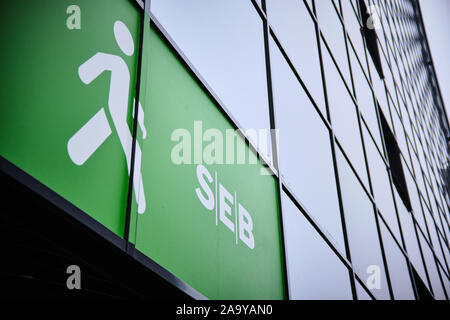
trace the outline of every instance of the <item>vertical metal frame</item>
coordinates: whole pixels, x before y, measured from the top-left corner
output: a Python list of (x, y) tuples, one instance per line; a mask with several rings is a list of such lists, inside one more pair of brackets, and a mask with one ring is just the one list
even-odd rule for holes
[[(279, 154), (279, 149), (277, 131), (278, 128), (276, 124), (276, 120), (274, 108), (273, 96), (272, 75), (271, 70), (269, 29), (267, 15), (266, 0), (261, 0), (262, 10), (265, 16), (262, 21), (263, 27), (264, 46), (265, 54), (265, 63), (267, 84), (269, 116), (270, 121), (271, 137), (273, 161), (275, 168), (279, 173), (277, 179), (278, 201), (279, 220), (281, 235), (281, 246), (283, 254), (283, 275), (285, 286), (285, 295), (287, 299), (290, 299), (290, 292), (289, 279), (286, 244), (286, 240), (284, 228), (284, 218), (283, 213), (282, 192), (283, 194), (280, 167)], [(257, 3), (253, 0), (252, 0), (254, 7), (258, 8)]]

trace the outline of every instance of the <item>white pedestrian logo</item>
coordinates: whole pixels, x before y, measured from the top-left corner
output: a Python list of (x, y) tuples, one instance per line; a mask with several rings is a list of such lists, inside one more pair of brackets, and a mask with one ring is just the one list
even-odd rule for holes
[[(125, 155), (128, 169), (130, 175), (132, 135), (127, 122), (130, 80), (130, 74), (127, 66), (125, 62), (120, 56), (98, 52), (79, 67), (78, 72), (80, 78), (83, 83), (89, 84), (101, 74), (106, 71), (110, 71), (111, 73), (108, 103), (108, 109)], [(111, 127), (105, 113), (105, 108), (102, 108), (68, 140), (68, 153), (71, 159), (76, 165), (83, 165), (111, 134)], [(141, 161), (142, 153), (138, 143), (136, 143), (134, 172), (133, 179), (136, 198), (138, 205), (138, 214), (145, 213), (146, 203), (141, 171)], [(134, 45), (132, 36), (125, 24), (119, 20), (114, 23), (114, 34), (118, 45), (122, 52), (131, 57), (134, 52)], [(144, 126), (144, 114), (142, 106), (139, 101), (138, 106), (138, 122), (145, 140), (146, 137), (146, 130)]]

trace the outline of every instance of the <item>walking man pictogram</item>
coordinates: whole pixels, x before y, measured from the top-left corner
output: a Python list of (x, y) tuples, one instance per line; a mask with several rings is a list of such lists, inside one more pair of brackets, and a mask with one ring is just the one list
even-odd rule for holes
[[(106, 71), (110, 71), (111, 75), (108, 102), (108, 109), (125, 155), (128, 169), (128, 174), (130, 174), (132, 135), (127, 122), (130, 80), (130, 75), (129, 70), (125, 62), (120, 56), (98, 52), (79, 67), (78, 71), (81, 81), (86, 84), (89, 84), (101, 74)], [(111, 134), (111, 127), (105, 113), (105, 108), (101, 108), (93, 117), (70, 138), (68, 142), (68, 153), (72, 161), (77, 165), (82, 165), (101, 145)], [(136, 143), (134, 172), (133, 179), (136, 198), (138, 205), (138, 213), (143, 214), (146, 208), (146, 203), (141, 171), (141, 160), (142, 154), (140, 146)], [(117, 20), (114, 24), (114, 34), (118, 45), (124, 54), (132, 56), (134, 52), (134, 46), (133, 39), (128, 29), (124, 23)], [(138, 122), (143, 134), (143, 138), (146, 139), (146, 130), (144, 126), (144, 114), (142, 106), (139, 101)]]

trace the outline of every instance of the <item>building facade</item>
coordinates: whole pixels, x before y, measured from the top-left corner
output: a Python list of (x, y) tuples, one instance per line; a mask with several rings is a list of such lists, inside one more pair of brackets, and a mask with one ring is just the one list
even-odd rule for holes
[(227, 299), (317, 299), (448, 300), (450, 296), (450, 234), (448, 158), (449, 127), (417, 0), (242, 0), (224, 1), (142, 0), (87, 1), (31, 2), (9, 5), (1, 20), (5, 43), (2, 59), (1, 92), (5, 103), (0, 112), (0, 153), (3, 171), (85, 224), (115, 243), (127, 254), (154, 272), (194, 298)]

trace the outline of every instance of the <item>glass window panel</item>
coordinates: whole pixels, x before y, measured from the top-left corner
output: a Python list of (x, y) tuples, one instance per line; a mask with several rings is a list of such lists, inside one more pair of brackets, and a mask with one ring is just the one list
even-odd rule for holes
[(318, 299), (322, 300), (343, 299), (352, 299), (352, 295), (348, 270), (318, 233), (288, 197), (284, 192), (282, 196), (283, 215), (285, 230), (285, 235), (290, 297), (292, 299)]
[(409, 119), (409, 115), (408, 114), (405, 106), (401, 99), (400, 98), (400, 103), (402, 115), (402, 121), (405, 128), (406, 133), (410, 138), (412, 135), (412, 131)]
[(372, 79), (372, 84), (375, 95), (377, 100), (381, 107), (381, 109), (388, 120), (390, 126), (392, 127), (392, 125), (390, 121), (389, 111), (387, 101), (386, 93), (384, 85), (384, 83), (380, 78), (378, 74), (371, 58), (367, 59), (369, 60), (370, 71)]
[(398, 64), (397, 64), (399, 71), (399, 73), (401, 77), (401, 79), (403, 79), (402, 85), (405, 86), (405, 90), (407, 90), (405, 81), (407, 81), (407, 80), (404, 67), (403, 64), (403, 60), (401, 54), (399, 54), (398, 50), (396, 50), (397, 54)]
[[(446, 203), (446, 200), (441, 197), (443, 197), (442, 194), (440, 198), (439, 196), (440, 202), (440, 213), (442, 218), (444, 222), (444, 231), (446, 232), (448, 241), (450, 242), (450, 231), (449, 224), (450, 216), (447, 205), (448, 201), (448, 199)], [(444, 197), (447, 198), (447, 196)]]
[(379, 210), (397, 239), (401, 239), (393, 198), (392, 191), (389, 180), (387, 168), (384, 161), (371, 140), (370, 141), (366, 130), (364, 130), (365, 136), (367, 155), (369, 165), (374, 196), (377, 206)]
[(415, 153), (412, 153), (411, 155), (412, 157), (415, 173), (417, 183), (419, 187), (420, 192), (422, 195), (423, 197), (425, 194), (425, 189), (423, 177), (422, 173), (422, 169), (416, 156)]
[[(445, 241), (441, 235), (439, 235), (439, 237), (441, 241), (443, 248), (443, 250), (447, 264), (450, 264), (450, 250)], [(449, 294), (450, 296), (450, 291)]]
[(435, 212), (437, 213), (434, 215), (436, 219), (436, 223), (438, 224), (439, 229), (446, 240), (447, 238), (448, 232), (447, 221), (444, 215), (440, 206), (441, 205), (440, 198), (438, 193), (436, 193), (434, 194), (438, 197), (436, 201), (434, 201), (432, 202), (436, 204)]
[(441, 221), (439, 218), (440, 218), (439, 212), (436, 204), (435, 195), (431, 189), (429, 189), (430, 192), (432, 212), (432, 216), (433, 216), (436, 222), (437, 227), (439, 228), (440, 232), (443, 232), (443, 229)]
[(331, 120), (335, 133), (361, 179), (367, 184), (367, 173), (364, 158), (356, 108), (348, 92), (328, 54), (324, 54), (324, 64), (327, 90), (331, 116)]
[(422, 230), (426, 230), (425, 227), (424, 220), (419, 197), (417, 189), (416, 184), (413, 179), (409, 170), (405, 169), (404, 171), (405, 173), (405, 177), (407, 184), (409, 195), (410, 195), (411, 205), (413, 209), (413, 213), (415, 218), (418, 223), (418, 224)]
[(444, 264), (444, 258), (443, 253), (441, 249), (437, 232), (436, 225), (431, 215), (431, 214), (427, 208), (425, 208), (425, 217), (430, 234), (431, 238), (431, 242), (433, 246), (434, 251), (436, 255), (443, 265)]
[(274, 103), (280, 143), (280, 167), (282, 175), (305, 207), (330, 234), (334, 240), (341, 248), (345, 248), (343, 236), (336, 187), (329, 135), (329, 131), (325, 126), (275, 44), (272, 40), (270, 44), (274, 95)]
[[(436, 180), (435, 176), (433, 175), (431, 180), (434, 192), (434, 193), (439, 200), (439, 190)], [(436, 174), (436, 165), (435, 167), (434, 162), (433, 160), (433, 165), (434, 171)], [(438, 202), (439, 204), (439, 201)]]
[(404, 92), (402, 90), (402, 82), (399, 71), (397, 61), (396, 63), (395, 57), (395, 53), (393, 56), (392, 54), (390, 55), (391, 59), (391, 69), (392, 67), (394, 81), (397, 87), (397, 91), (398, 89), (400, 92)]
[(362, 286), (355, 280), (357, 296), (358, 301), (359, 300), (373, 300)]
[(372, 91), (362, 70), (360, 66), (353, 53), (351, 53), (352, 65), (352, 70), (356, 94), (356, 98), (358, 102), (359, 109), (371, 133), (380, 149), (382, 148), (381, 138), (378, 123), (377, 115), (373, 97)]
[(425, 165), (424, 169), (425, 173), (424, 171), (426, 182), (426, 187), (428, 190), (428, 192), (431, 192), (431, 182), (433, 175), (429, 160), (428, 160), (429, 158), (428, 151), (426, 156), (428, 157), (424, 164)]
[(385, 56), (386, 52), (385, 50), (383, 54), (380, 49), (380, 54), (382, 65), (383, 71), (385, 78), (385, 82), (388, 90), (391, 96), (395, 95), (395, 89), (393, 81), (392, 73), (387, 60), (386, 61), (387, 57)]
[[(343, 27), (333, 4), (333, 0), (321, 0), (319, 1), (315, 1), (318, 22), (326, 41), (332, 52), (333, 56), (337, 62), (339, 68), (343, 74), (347, 84), (350, 84), (350, 79), (348, 65), (347, 53), (345, 45), (345, 41)], [(324, 45), (322, 52), (328, 52)], [(325, 68), (325, 72), (329, 69)], [(337, 6), (339, 9), (339, 4)]]
[(394, 124), (396, 139), (399, 147), (403, 155), (408, 155), (408, 150), (407, 148), (405, 135), (403, 126), (399, 116), (395, 108), (392, 108), (392, 115)]
[(381, 229), (383, 240), (383, 244), (385, 251), (389, 274), (394, 295), (394, 299), (399, 300), (415, 300), (414, 291), (409, 273), (407, 261), (403, 253), (386, 227), (383, 222), (381, 224)]
[(326, 114), (322, 81), (316, 36), (315, 27), (314, 23), (307, 9), (302, 1), (294, 0), (267, 0), (268, 19), (284, 49), (285, 49), (294, 66), (308, 89), (324, 115)]
[[(422, 167), (423, 168), (425, 169), (426, 168), (425, 163), (426, 165), (425, 155), (424, 157), (425, 151), (426, 149), (427, 151), (427, 142), (425, 138), (425, 136), (422, 140), (422, 143), (419, 143), (418, 146), (418, 150), (419, 160)], [(423, 129), (421, 129), (422, 133), (423, 135)], [(425, 145), (425, 150), (424, 148)]]
[[(357, 13), (357, 8), (352, 6), (351, 0), (341, 0), (344, 18), (344, 23), (347, 31), (349, 35), (358, 56), (365, 69), (365, 57), (363, 39), (360, 31), (361, 27), (359, 20), (355, 11), (355, 9)], [(350, 44), (348, 44), (350, 53), (353, 49), (350, 49)]]
[(227, 1), (215, 0), (152, 0), (151, 5), (152, 12), (187, 57), (239, 123), (245, 129), (266, 129), (270, 128), (268, 109), (267, 89), (262, 21), (250, 1), (232, 0)]
[(380, 3), (375, 4), (377, 5), (376, 10), (377, 8), (377, 14), (380, 21), (381, 26), (380, 28), (375, 30), (379, 40), (379, 42), (380, 52), (382, 47), (384, 51), (385, 49), (386, 51), (386, 39), (384, 34), (383, 25), (386, 24), (385, 17), (383, 14), (383, 12), (379, 4)]
[(439, 266), (439, 269), (443, 279), (445, 291), (446, 291), (448, 296), (450, 295), (450, 280), (445, 274), (444, 276), (444, 272), (441, 266)]
[(426, 279), (425, 271), (417, 239), (411, 214), (407, 210), (403, 204), (398, 193), (394, 190), (399, 216), (401, 223), (402, 231), (405, 241), (407, 254), (411, 263), (424, 283), (427, 283)]
[(363, 189), (351, 170), (342, 154), (338, 151), (337, 156), (345, 217), (353, 267), (364, 282), (368, 280), (371, 274), (370, 267), (375, 266), (379, 268), (380, 272), (380, 287), (371, 289), (372, 294), (378, 299), (390, 299), (389, 294), (380, 246), (374, 213), (373, 206)]
[(431, 283), (431, 284), (435, 299), (440, 300), (446, 300), (445, 294), (439, 276), (434, 256), (432, 250), (426, 242), (424, 237), (420, 233), (419, 235), (420, 241), (426, 264)]

